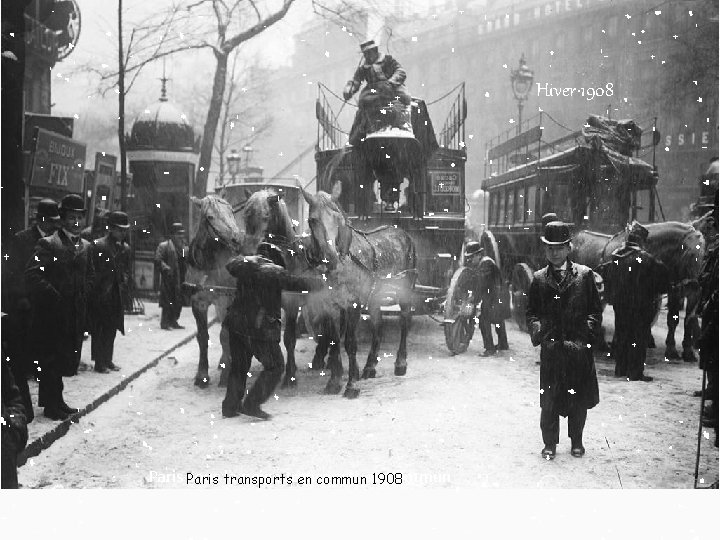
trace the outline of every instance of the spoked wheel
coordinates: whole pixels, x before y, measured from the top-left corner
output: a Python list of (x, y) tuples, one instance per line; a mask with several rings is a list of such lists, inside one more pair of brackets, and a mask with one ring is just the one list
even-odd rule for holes
[(474, 272), (465, 267), (460, 267), (453, 276), (446, 297), (444, 313), (444, 332), (447, 347), (452, 354), (460, 354), (466, 351), (473, 336), (475, 323), (475, 304), (472, 298), (475, 278)]
[(511, 276), (513, 311), (513, 317), (522, 331), (527, 331), (526, 316), (528, 301), (527, 295), (533, 278), (533, 273), (529, 266), (525, 263), (520, 263), (515, 265)]

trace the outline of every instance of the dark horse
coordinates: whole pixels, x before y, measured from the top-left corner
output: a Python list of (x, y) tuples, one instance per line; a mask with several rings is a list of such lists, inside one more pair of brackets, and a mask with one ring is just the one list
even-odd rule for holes
[[(668, 295), (667, 335), (665, 357), (669, 359), (679, 358), (674, 337), (684, 299), (686, 299), (683, 347), (683, 360), (694, 361), (693, 341), (699, 334), (699, 327), (696, 310), (699, 299), (698, 279), (705, 251), (705, 241), (702, 234), (691, 224), (676, 222), (664, 222), (645, 225), (649, 233), (645, 248), (650, 253), (666, 265), (670, 274), (671, 289)], [(612, 252), (623, 244), (628, 236), (625, 229), (612, 236), (588, 231), (581, 231), (573, 239), (573, 260), (593, 268), (609, 260)]]
[[(417, 275), (415, 246), (409, 235), (402, 230), (394, 227), (382, 227), (374, 231), (363, 232), (351, 227), (337, 202), (340, 195), (340, 182), (333, 187), (333, 195), (320, 191), (314, 195), (302, 190), (303, 195), (309, 206), (308, 222), (311, 232), (314, 249), (321, 254), (329, 268), (332, 288), (329, 292), (332, 302), (344, 310), (345, 318), (346, 345), (348, 340), (347, 332), (353, 332), (350, 341), (354, 342), (355, 322), (363, 308), (367, 309), (371, 322), (372, 340), (362, 378), (371, 378), (375, 376), (381, 337), (381, 306), (399, 303), (401, 311), (400, 319), (401, 329), (400, 342), (395, 361), (395, 375), (405, 375), (407, 368), (407, 335), (411, 321), (412, 292)], [(356, 358), (349, 354), (349, 373), (346, 395), (352, 396), (354, 392), (353, 384), (359, 377)], [(334, 361), (331, 365), (331, 380), (327, 386), (341, 390), (342, 364)]]

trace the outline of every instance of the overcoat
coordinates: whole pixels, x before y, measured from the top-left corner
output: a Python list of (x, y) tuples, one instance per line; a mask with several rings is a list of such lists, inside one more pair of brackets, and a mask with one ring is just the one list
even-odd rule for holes
[(180, 254), (176, 249), (174, 243), (170, 239), (160, 243), (157, 248), (155, 256), (155, 264), (159, 271), (161, 277), (160, 282), (160, 287), (159, 304), (161, 308), (169, 308), (173, 304), (182, 302), (181, 289), (181, 285), (185, 279), (185, 271), (186, 269), (184, 248)]
[(74, 374), (79, 358), (83, 332), (87, 329), (86, 311), (88, 297), (94, 278), (94, 271), (90, 256), (90, 242), (80, 238), (76, 244), (61, 229), (52, 235), (39, 240), (35, 248), (34, 254), (28, 262), (25, 273), (27, 285), (31, 295), (33, 307), (32, 333), (39, 338), (39, 353), (55, 354), (60, 372), (66, 376)]
[[(357, 68), (352, 79), (353, 92), (360, 88), (363, 81), (367, 83), (361, 92), (359, 98), (359, 105), (364, 106), (366, 102), (374, 102), (377, 98), (386, 99), (394, 99), (396, 95), (402, 103), (408, 104), (411, 100), (404, 85), (406, 78), (406, 73), (398, 61), (390, 55), (384, 55), (375, 62), (371, 64), (364, 63)], [(383, 92), (378, 84), (384, 82), (390, 83), (390, 88)], [(375, 92), (371, 92), (374, 88)]]
[(511, 317), (509, 293), (502, 277), (502, 275), (497, 265), (491, 257), (483, 256), (478, 264), (477, 273), (476, 297), (481, 301), (480, 315), (488, 322), (492, 324), (498, 324)]
[(591, 268), (568, 261), (568, 269), (562, 281), (549, 265), (535, 273), (528, 294), (527, 323), (530, 330), (532, 343), (541, 346), (540, 361), (540, 403), (542, 408), (554, 408), (561, 416), (567, 416), (569, 409), (576, 407), (593, 408), (599, 401), (599, 389), (591, 345), (594, 335), (602, 324), (602, 309), (600, 297)]
[(35, 247), (39, 239), (43, 237), (37, 225), (18, 232), (10, 239), (10, 243), (8, 247), (8, 263), (4, 269), (5, 274), (3, 276), (4, 296), (10, 299), (13, 309), (18, 300), (28, 297), (28, 292), (25, 283), (24, 271), (28, 262), (34, 253)]
[(241, 255), (230, 260), (225, 267), (237, 280), (237, 290), (234, 301), (229, 309), (225, 322), (230, 331), (250, 338), (257, 341), (279, 342), (281, 337), (281, 295), (283, 290), (299, 291), (320, 289), (324, 286), (322, 280), (312, 277), (307, 278), (290, 275), (283, 267), (273, 264), (258, 264), (248, 261)]
[(128, 287), (129, 274), (130, 248), (126, 242), (116, 242), (107, 235), (94, 241), (91, 250), (91, 255), (95, 276), (92, 291), (89, 300), (89, 315), (90, 323), (113, 327), (124, 334), (124, 308), (122, 300), (124, 291)]

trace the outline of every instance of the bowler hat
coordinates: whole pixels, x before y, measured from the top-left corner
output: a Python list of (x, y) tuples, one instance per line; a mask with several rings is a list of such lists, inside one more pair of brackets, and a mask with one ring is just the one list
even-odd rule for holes
[(114, 211), (108, 214), (107, 220), (108, 226), (114, 226), (123, 229), (127, 229), (130, 227), (128, 215), (124, 212), (118, 211)]
[(377, 45), (375, 44), (374, 40), (370, 40), (365, 42), (360, 45), (361, 48), (361, 52), (364, 53), (369, 50), (373, 49), (377, 49)]
[(557, 214), (553, 212), (549, 212), (549, 213), (544, 214), (541, 219), (544, 228), (548, 223), (555, 221), (559, 221)]
[(71, 193), (64, 196), (61, 200), (59, 207), (59, 211), (61, 215), (65, 212), (70, 211), (82, 212), (83, 213), (86, 211), (85, 206), (85, 202), (82, 196), (74, 193)]
[(484, 249), (479, 242), (475, 241), (471, 241), (466, 244), (465, 249), (465, 256), (466, 258), (476, 254), (484, 251)]
[(45, 219), (53, 221), (59, 220), (60, 218), (58, 208), (58, 204), (52, 199), (46, 198), (39, 201), (36, 212), (36, 218), (41, 219)]
[(646, 228), (636, 221), (633, 221), (629, 228), (628, 241), (646, 241), (649, 235), (649, 232)]
[(171, 225), (170, 233), (173, 235), (180, 234), (185, 234), (186, 232), (182, 223), (178, 222), (176, 222)]
[(562, 245), (567, 244), (571, 241), (569, 225), (560, 221), (551, 221), (545, 226), (544, 235), (540, 237), (543, 242), (548, 245)]

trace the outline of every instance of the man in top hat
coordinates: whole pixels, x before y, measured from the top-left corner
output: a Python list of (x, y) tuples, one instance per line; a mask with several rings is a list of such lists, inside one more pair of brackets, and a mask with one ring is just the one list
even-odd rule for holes
[(368, 129), (367, 111), (376, 109), (395, 100), (407, 106), (411, 101), (404, 84), (407, 74), (398, 61), (390, 55), (382, 55), (374, 41), (370, 40), (361, 44), (361, 49), (364, 59), (355, 71), (352, 79), (347, 82), (342, 95), (347, 101), (358, 91), (364, 80), (366, 84), (360, 93), (358, 101), (358, 109), (349, 138), (349, 144), (357, 145)]
[(116, 211), (108, 214), (108, 233), (94, 242), (91, 252), (92, 261), (95, 272), (95, 278), (89, 304), (92, 340), (91, 345), (92, 357), (95, 363), (95, 372), (107, 373), (111, 370), (116, 371), (121, 369), (113, 363), (114, 342), (118, 329), (124, 336), (124, 320), (123, 291), (128, 287), (129, 275), (130, 247), (124, 240), (130, 226), (127, 213)]
[(547, 224), (554, 221), (560, 221), (556, 213), (552, 212), (549, 212), (541, 216), (541, 218), (543, 230)]
[[(493, 259), (485, 254), (484, 249), (479, 242), (471, 241), (465, 246), (465, 265), (477, 271), (477, 277), (474, 295), (475, 299), (481, 303), (478, 319), (478, 323), (483, 341), (484, 351), (481, 356), (493, 356), (497, 350), (508, 350), (507, 334), (504, 320), (509, 317), (509, 300), (504, 293), (504, 284), (501, 272)], [(491, 328), (495, 327), (498, 338), (498, 346), (494, 345)]]
[(644, 374), (644, 366), (652, 322), (655, 314), (655, 300), (658, 295), (668, 291), (669, 287), (669, 273), (667, 267), (643, 249), (649, 233), (647, 229), (635, 221), (630, 226), (626, 242), (611, 254), (611, 260), (597, 268), (606, 282), (606, 294), (609, 302), (612, 303), (615, 315), (614, 354), (616, 360), (615, 375), (619, 377), (626, 377), (632, 381), (650, 382), (653, 378)]
[(540, 399), (541, 411), (540, 424), (544, 445), (541, 455), (546, 459), (554, 459), (559, 438), (559, 416), (568, 417), (568, 434), (571, 440), (571, 455), (578, 458), (584, 456), (583, 432), (588, 410), (599, 402), (599, 390), (592, 349), (593, 336), (602, 324), (602, 305), (592, 269), (570, 261), (571, 241), (569, 226), (559, 220), (546, 224), (541, 240), (545, 245), (546, 267), (534, 273), (528, 296), (527, 321), (533, 346), (540, 346)]
[(27, 380), (28, 376), (34, 376), (38, 373), (33, 363), (34, 358), (33, 349), (34, 341), (31, 336), (30, 328), (32, 315), (30, 297), (26, 284), (24, 272), (39, 239), (53, 234), (60, 224), (60, 216), (57, 203), (51, 199), (42, 199), (38, 204), (35, 216), (35, 223), (30, 227), (15, 234), (10, 240), (7, 253), (8, 257), (3, 259), (3, 308), (8, 315), (4, 323), (11, 369), (16, 383), (21, 393), (27, 412), (26, 416), (29, 423), (33, 420), (34, 414)]
[(62, 377), (77, 374), (86, 324), (86, 307), (94, 276), (90, 253), (90, 243), (80, 237), (85, 213), (84, 198), (77, 194), (67, 194), (61, 201), (59, 209), (61, 228), (52, 235), (38, 240), (33, 256), (26, 267), (25, 275), (32, 298), (34, 312), (32, 333), (39, 344), (39, 359), (41, 370), (39, 374), (39, 405), (45, 407), (44, 414), (51, 419), (63, 420), (76, 411), (64, 402)]
[(185, 328), (178, 323), (182, 308), (182, 299), (181, 286), (185, 279), (186, 267), (186, 257), (184, 241), (186, 232), (181, 222), (171, 224), (170, 239), (164, 241), (159, 244), (155, 256), (155, 264), (159, 271), (161, 277), (160, 284), (160, 293), (159, 304), (161, 308), (161, 329), (168, 330)]

